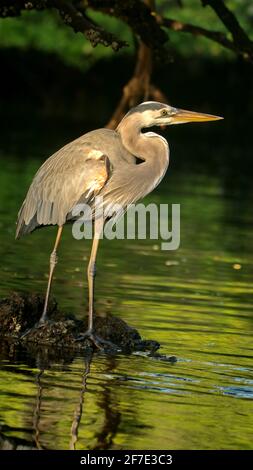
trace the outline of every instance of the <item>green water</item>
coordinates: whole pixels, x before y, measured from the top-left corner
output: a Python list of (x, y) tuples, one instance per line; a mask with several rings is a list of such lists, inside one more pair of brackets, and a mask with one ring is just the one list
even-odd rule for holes
[[(192, 166), (183, 164), (183, 151), (179, 140), (173, 144), (173, 151), (182, 163), (172, 165), (164, 182), (146, 201), (181, 204), (181, 248), (174, 253), (159, 250), (160, 241), (148, 240), (103, 241), (99, 249), (96, 297), (98, 312), (111, 312), (138, 329), (145, 338), (158, 340), (161, 344), (161, 352), (179, 358), (174, 364), (147, 357), (144, 353), (126, 356), (107, 357), (101, 354), (94, 355), (90, 365), (80, 356), (66, 362), (58, 361), (42, 366), (39, 359), (21, 349), (2, 349), (0, 377), (0, 436), (7, 447), (20, 445), (49, 449), (253, 449), (253, 397), (252, 334), (253, 326), (252, 207), (250, 193), (252, 179), (246, 170), (242, 180), (231, 174), (229, 165), (224, 174), (214, 168), (199, 172), (197, 162)], [(14, 149), (2, 151), (0, 182), (1, 206), (1, 296), (7, 296), (12, 290), (44, 292), (47, 278), (48, 258), (53, 243), (55, 228), (38, 231), (16, 243), (13, 238), (15, 229), (14, 223), (17, 211), (31, 179), (44, 157), (43, 141), (37, 148), (30, 135), (22, 156)], [(87, 288), (85, 274), (91, 242), (73, 240), (71, 233), (71, 227), (67, 227), (61, 244), (53, 291), (61, 309), (75, 313), (80, 319), (87, 305)], [(211, 153), (203, 141), (199, 148)], [(193, 133), (192, 150), (197, 148)]]

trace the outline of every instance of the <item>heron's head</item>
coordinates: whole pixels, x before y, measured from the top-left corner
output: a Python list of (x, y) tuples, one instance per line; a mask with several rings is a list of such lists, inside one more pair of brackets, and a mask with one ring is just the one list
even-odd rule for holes
[(142, 103), (134, 108), (132, 108), (126, 116), (126, 117), (135, 115), (135, 123), (140, 125), (141, 128), (147, 127), (158, 126), (165, 126), (175, 124), (181, 124), (191, 122), (200, 122), (218, 120), (223, 118), (218, 116), (179, 109), (169, 106), (169, 105), (153, 101), (148, 101)]

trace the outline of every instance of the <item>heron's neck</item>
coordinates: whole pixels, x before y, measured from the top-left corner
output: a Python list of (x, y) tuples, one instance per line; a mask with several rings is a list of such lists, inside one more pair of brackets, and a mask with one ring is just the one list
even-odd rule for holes
[(147, 166), (151, 167), (154, 172), (159, 174), (166, 171), (169, 161), (169, 149), (167, 141), (161, 136), (152, 132), (142, 133), (140, 127), (137, 122), (138, 117), (130, 115), (122, 120), (117, 129), (120, 134), (123, 145), (130, 153), (146, 162)]

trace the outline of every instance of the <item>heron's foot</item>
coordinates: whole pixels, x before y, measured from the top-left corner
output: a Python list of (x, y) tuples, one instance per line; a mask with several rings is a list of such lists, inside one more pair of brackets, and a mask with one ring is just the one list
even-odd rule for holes
[(46, 320), (40, 321), (36, 323), (35, 324), (33, 327), (29, 328), (21, 335), (19, 339), (22, 340), (26, 337), (31, 333), (35, 332), (49, 324), (50, 322), (47, 318)]
[(101, 351), (112, 352), (114, 353), (121, 352), (121, 348), (113, 343), (109, 341), (104, 339), (97, 335), (92, 331), (88, 330), (84, 333), (83, 333), (76, 338), (76, 341), (82, 341), (86, 339), (90, 340), (94, 345), (95, 347)]

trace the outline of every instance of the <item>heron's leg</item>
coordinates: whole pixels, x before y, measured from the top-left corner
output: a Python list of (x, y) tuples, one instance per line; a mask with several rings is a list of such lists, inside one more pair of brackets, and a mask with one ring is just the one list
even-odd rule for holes
[(94, 309), (94, 293), (96, 269), (96, 259), (99, 242), (100, 237), (103, 227), (103, 219), (98, 219), (100, 220), (95, 220), (94, 227), (94, 237), (92, 247), (87, 273), (88, 280), (89, 300), (89, 305), (88, 324), (87, 335), (93, 331)]
[(48, 304), (50, 293), (52, 281), (53, 273), (58, 260), (57, 255), (57, 249), (61, 238), (63, 227), (64, 226), (59, 226), (53, 250), (50, 256), (50, 266), (48, 282), (45, 300), (43, 312), (39, 321), (39, 324), (43, 324), (46, 321), (47, 317), (47, 312)]
[(119, 352), (120, 348), (112, 343), (98, 336), (94, 331), (94, 283), (96, 271), (96, 258), (100, 236), (103, 228), (104, 219), (99, 219), (95, 221), (95, 227), (94, 236), (88, 268), (87, 273), (88, 279), (89, 301), (88, 326), (86, 332), (79, 335), (75, 340), (78, 341), (89, 338), (97, 348), (103, 350), (106, 346), (112, 352)]

